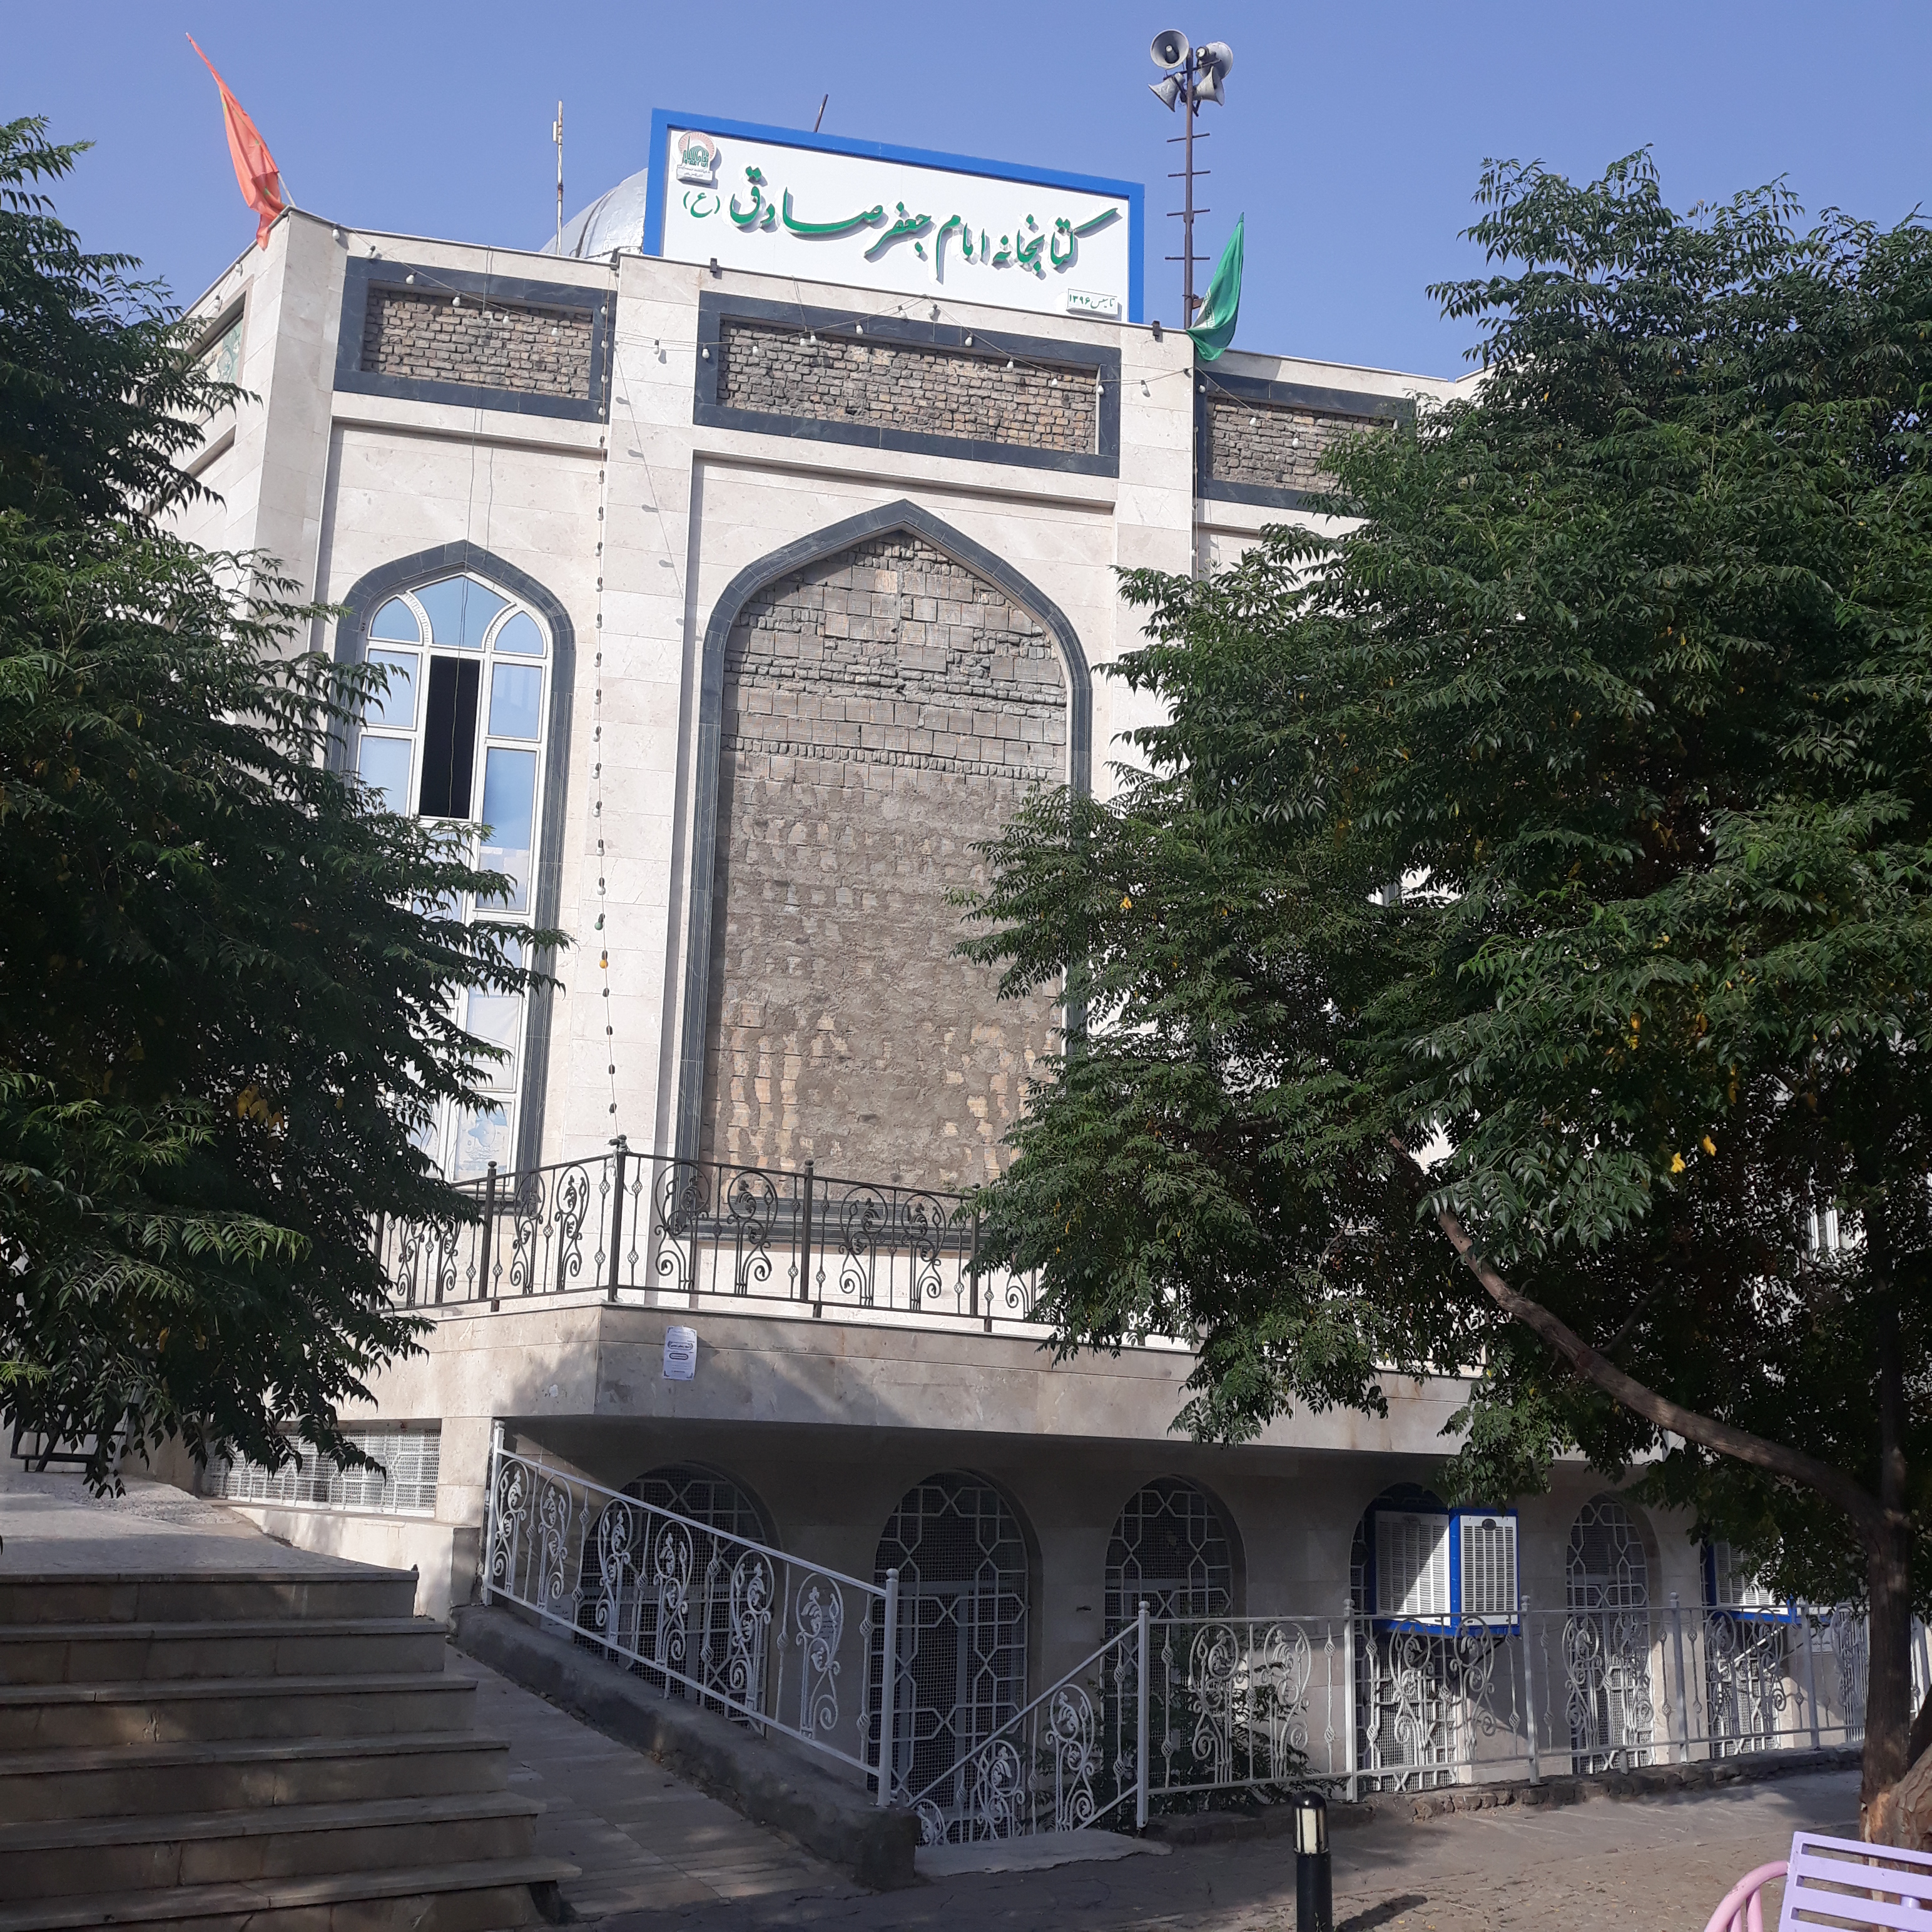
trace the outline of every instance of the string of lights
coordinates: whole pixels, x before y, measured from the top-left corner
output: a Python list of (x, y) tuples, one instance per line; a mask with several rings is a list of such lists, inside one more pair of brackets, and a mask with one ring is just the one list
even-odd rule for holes
[[(596, 912), (595, 921), (608, 1097), (608, 1116), (614, 1120), (617, 1114), (616, 1062), (610, 953), (612, 934), (608, 922), (609, 898), (603, 770), (605, 752), (604, 712), (605, 589), (611, 444), (610, 400), (614, 358), (614, 330), (607, 330), (602, 379), (604, 430), (599, 440), (596, 557), (592, 708), (592, 820), (595, 838)], [(616, 261), (610, 262), (610, 289), (606, 302), (614, 308), (616, 290)]]

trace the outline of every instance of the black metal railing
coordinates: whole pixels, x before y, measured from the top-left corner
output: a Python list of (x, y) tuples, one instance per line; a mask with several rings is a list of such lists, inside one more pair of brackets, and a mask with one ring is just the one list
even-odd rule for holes
[(813, 1315), (884, 1310), (981, 1322), (1030, 1321), (1037, 1294), (1035, 1280), (980, 1266), (980, 1227), (968, 1196), (948, 1191), (821, 1175), (808, 1161), (800, 1171), (755, 1168), (634, 1153), (620, 1138), (608, 1154), (520, 1171), (497, 1172), (460, 1185), (481, 1204), (479, 1219), (444, 1223), (380, 1222), (375, 1238), (399, 1303), (415, 1308), (484, 1303), (496, 1307), (532, 1297), (579, 1292), (694, 1306), (722, 1298), (806, 1304)]

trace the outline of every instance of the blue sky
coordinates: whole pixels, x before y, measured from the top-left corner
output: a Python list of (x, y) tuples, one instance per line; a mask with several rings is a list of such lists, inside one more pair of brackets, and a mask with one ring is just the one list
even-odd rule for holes
[(1576, 175), (1648, 143), (1676, 206), (1785, 175), (1804, 201), (1892, 222), (1932, 197), (1932, 4), (1895, 0), (1467, 5), (1366, 0), (1324, 6), (1187, 0), (1192, 11), (1096, 4), (688, 4), (674, 6), (335, 0), (328, 5), (0, 0), (0, 115), (46, 114), (58, 137), (96, 142), (58, 205), (90, 246), (136, 252), (188, 300), (248, 242), (254, 220), (236, 196), (214, 87), (182, 35), (192, 30), (260, 126), (299, 204), (357, 224), (474, 241), (535, 245), (550, 231), (554, 200), (549, 128), (557, 97), (566, 101), (568, 201), (573, 208), (641, 164), (653, 105), (808, 128), (827, 92), (826, 131), (1142, 181), (1148, 185), (1150, 314), (1178, 319), (1178, 271), (1166, 263), (1171, 119), (1148, 93), (1148, 39), (1162, 26), (1232, 44), (1237, 59), (1225, 110), (1204, 110), (1211, 166), (1201, 244), (1211, 256), (1238, 212), (1246, 213), (1248, 278), (1238, 346), (1437, 374), (1460, 373), (1468, 326), (1441, 320), (1425, 285), (1473, 271), (1474, 252), (1457, 239), (1485, 156), (1533, 158)]

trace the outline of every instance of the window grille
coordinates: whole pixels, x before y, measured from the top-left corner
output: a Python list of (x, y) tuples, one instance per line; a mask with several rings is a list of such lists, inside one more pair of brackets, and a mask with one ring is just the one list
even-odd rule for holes
[[(883, 1585), (889, 1567), (900, 1570), (900, 1598), (896, 1694), (896, 1786), (904, 1792), (924, 1790), (1012, 1718), (1025, 1701), (1028, 1570), (1025, 1546), (1012, 1514), (993, 1486), (969, 1474), (950, 1472), (928, 1479), (908, 1492), (889, 1520), (876, 1556), (877, 1580)], [(940, 1788), (930, 1795), (948, 1813), (968, 1803), (970, 1793)], [(872, 1667), (875, 1696), (883, 1666), (883, 1631), (873, 1636)]]
[(1106, 1635), (1111, 1637), (1133, 1619), (1143, 1597), (1154, 1617), (1231, 1616), (1234, 1601), (1233, 1565), (1229, 1545), (1215, 1507), (1201, 1489), (1180, 1478), (1161, 1478), (1148, 1484), (1127, 1502), (1114, 1527), (1106, 1560), (1105, 1607)]
[(380, 1471), (358, 1467), (343, 1471), (309, 1442), (298, 1442), (296, 1459), (273, 1470), (248, 1460), (219, 1459), (209, 1467), (209, 1492), (230, 1502), (394, 1514), (434, 1514), (440, 1466), (440, 1422), (350, 1426), (342, 1431), (345, 1438), (383, 1466)]
[(1650, 1763), (1656, 1714), (1652, 1685), (1647, 1558), (1634, 1521), (1624, 1505), (1611, 1496), (1599, 1496), (1583, 1507), (1572, 1526), (1568, 1551), (1564, 1660), (1574, 1769), (1580, 1774)]

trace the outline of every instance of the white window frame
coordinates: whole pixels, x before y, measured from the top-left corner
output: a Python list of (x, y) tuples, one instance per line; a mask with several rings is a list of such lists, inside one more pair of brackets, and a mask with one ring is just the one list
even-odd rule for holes
[[(542, 808), (549, 763), (548, 734), (557, 648), (553, 627), (531, 603), (475, 569), (455, 569), (377, 597), (364, 622), (362, 643), (365, 663), (382, 652), (413, 655), (412, 706), (408, 724), (381, 722), (358, 728), (356, 755), (359, 773), (364, 743), (406, 740), (410, 748), (404, 803), (406, 815), (419, 816), (424, 736), (430, 664), (437, 657), (478, 664), (478, 705), (470, 791), (472, 812), (466, 820), (444, 821), (469, 825), (470, 862), (481, 862), (484, 783), (491, 749), (534, 753), (529, 857), (522, 908), (512, 908), (466, 897), (462, 910), (466, 922), (481, 916), (494, 923), (534, 926), (538, 874), (542, 857)], [(475, 646), (446, 644), (435, 640), (430, 614), (418, 595), (440, 584), (466, 578), (504, 602)], [(490, 729), (494, 680), (498, 664), (533, 668), (539, 673), (536, 738), (497, 736)], [(528, 1004), (521, 1000), (508, 1042), (510, 1060), (494, 1071), (503, 1084), (488, 1089), (503, 1114), (496, 1161), (500, 1170), (513, 1166), (516, 1135), (524, 1105)], [(479, 1139), (466, 1158), (464, 1144), (472, 1124), (457, 1108), (442, 1104), (426, 1148), (445, 1175), (455, 1180), (482, 1179), (487, 1168), (489, 1142)], [(376, 618), (394, 601), (411, 610), (419, 634), (416, 644), (375, 635)], [(533, 622), (544, 646), (541, 654), (497, 651), (497, 642), (505, 628), (520, 614)]]

